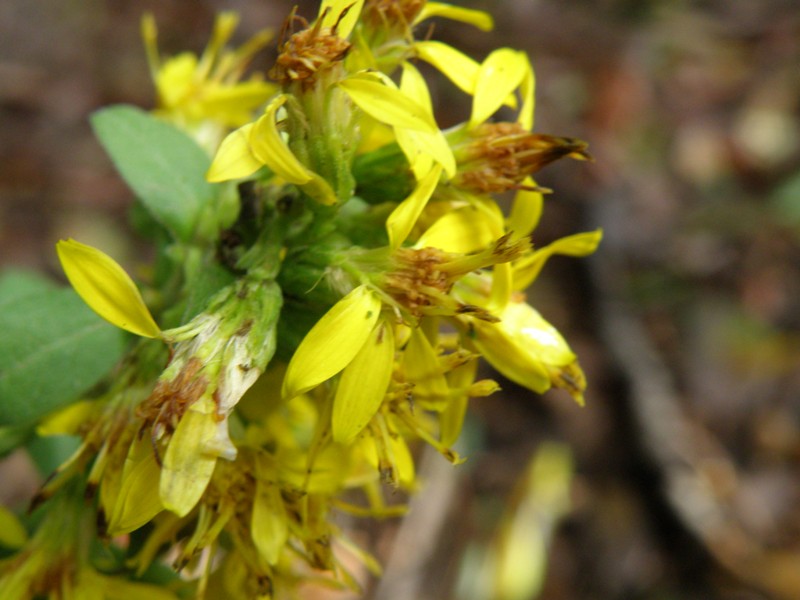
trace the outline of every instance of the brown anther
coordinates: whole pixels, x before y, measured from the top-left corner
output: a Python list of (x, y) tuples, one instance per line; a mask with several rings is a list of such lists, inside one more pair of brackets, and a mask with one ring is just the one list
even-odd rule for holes
[(509, 123), (503, 122), (482, 124), (471, 133), (473, 140), (464, 151), (463, 156), (459, 161), (458, 185), (480, 193), (495, 193), (515, 189), (527, 188), (522, 183), (525, 178), (552, 162), (566, 156), (577, 159), (590, 160), (591, 158), (587, 151), (588, 143), (572, 138), (529, 133), (518, 123)]
[(431, 292), (436, 291), (447, 294), (454, 282), (438, 267), (449, 258), (447, 254), (440, 250), (431, 247), (420, 249), (397, 249), (395, 256), (398, 267), (387, 276), (385, 287), (386, 291), (412, 314), (418, 317), (422, 315), (423, 309), (433, 304)]
[(162, 380), (157, 383), (152, 393), (137, 409), (137, 416), (143, 419), (142, 430), (150, 426), (154, 433), (164, 431), (171, 434), (187, 408), (202, 396), (208, 386), (208, 382), (205, 377), (198, 375), (203, 366), (202, 362), (196, 358), (191, 358), (176, 377), (171, 380)]
[(342, 61), (350, 50), (351, 44), (337, 35), (336, 30), (341, 20), (351, 7), (347, 7), (339, 16), (334, 27), (322, 27), (323, 15), (319, 17), (312, 27), (308, 27), (308, 22), (293, 11), (282, 29), (282, 40), (296, 20), (304, 26), (303, 30), (291, 34), (289, 39), (279, 45), (279, 54), (275, 63), (268, 75), (283, 85), (300, 82), (305, 86), (311, 86), (320, 74)]
[(407, 31), (425, 5), (425, 0), (366, 0), (362, 12), (362, 21), (371, 27), (393, 30), (399, 28)]
[(463, 315), (467, 315), (481, 320), (486, 322), (493, 323), (500, 322), (501, 319), (491, 314), (490, 312), (483, 308), (475, 305), (465, 304), (461, 304), (456, 311), (456, 314)]

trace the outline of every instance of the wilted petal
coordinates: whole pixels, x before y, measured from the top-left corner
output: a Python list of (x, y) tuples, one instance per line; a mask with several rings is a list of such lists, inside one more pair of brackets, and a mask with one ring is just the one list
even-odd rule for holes
[(137, 287), (121, 266), (106, 254), (90, 246), (69, 239), (57, 242), (57, 252), (63, 269), (72, 286), (90, 308), (103, 318), (116, 326), (143, 337), (158, 338), (161, 332), (145, 304)]
[(396, 249), (404, 242), (436, 188), (439, 182), (443, 167), (436, 165), (431, 170), (418, 184), (412, 193), (395, 208), (387, 219), (386, 224), (391, 249)]
[(181, 517), (186, 516), (196, 505), (206, 488), (212, 476), (218, 456), (208, 453), (205, 444), (215, 436), (217, 425), (212, 400), (206, 399), (199, 401), (189, 408), (182, 417), (170, 441), (165, 455), (160, 481), (160, 497), (164, 507)]
[(266, 468), (265, 461), (258, 459), (256, 466), (256, 493), (253, 499), (253, 507), (251, 521), (251, 533), (253, 541), (259, 553), (268, 564), (274, 565), (278, 562), (281, 551), (284, 547), (289, 534), (288, 521), (285, 506), (280, 494), (280, 490), (276, 483), (270, 480), (274, 475)]
[(346, 444), (351, 443), (377, 412), (385, 395), (391, 378), (395, 347), (392, 326), (385, 321), (378, 324), (362, 347), (342, 373), (333, 405), (332, 420), (332, 434), (335, 442)]
[(118, 535), (130, 532), (142, 526), (163, 510), (158, 491), (154, 486), (154, 482), (158, 480), (161, 470), (156, 461), (151, 440), (146, 436), (135, 439), (131, 445), (124, 465), (120, 489), (108, 525), (109, 535)]
[(363, 285), (353, 290), (333, 306), (312, 328), (299, 345), (288, 366), (284, 380), (282, 393), (285, 398), (292, 398), (309, 390), (335, 375), (347, 366), (365, 343), (379, 316), (382, 302), (367, 286)]

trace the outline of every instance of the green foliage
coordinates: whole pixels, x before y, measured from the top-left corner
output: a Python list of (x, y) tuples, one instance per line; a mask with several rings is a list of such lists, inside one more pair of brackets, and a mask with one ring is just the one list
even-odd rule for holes
[(121, 357), (124, 349), (124, 337), (118, 330), (95, 315), (71, 289), (60, 289), (43, 279), (12, 273), (0, 278), (0, 359), (0, 427), (22, 428), (50, 412), (71, 402), (101, 379)]
[(191, 240), (205, 207), (214, 200), (218, 188), (204, 180), (211, 160), (200, 147), (187, 135), (166, 122), (160, 121), (146, 112), (131, 106), (119, 105), (100, 110), (93, 115), (91, 121), (96, 134), (124, 179), (156, 221), (162, 225), (181, 241)]

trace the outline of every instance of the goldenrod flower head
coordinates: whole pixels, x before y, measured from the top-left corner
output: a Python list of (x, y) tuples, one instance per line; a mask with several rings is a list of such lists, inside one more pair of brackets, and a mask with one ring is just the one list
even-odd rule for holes
[[(310, 26), (306, 20), (292, 13), (284, 27), (284, 34), (292, 26), (294, 21), (301, 22), (302, 30), (293, 34), (279, 47), (279, 54), (273, 67), (269, 75), (284, 87), (297, 82), (304, 88), (312, 87), (319, 77), (342, 62), (349, 51), (352, 45), (338, 33), (339, 19), (330, 26), (324, 26), (325, 15)], [(338, 16), (341, 20), (350, 10), (346, 9)]]
[(146, 14), (142, 20), (142, 32), (152, 75), (158, 95), (158, 112), (179, 124), (194, 128), (205, 122), (218, 123), (228, 127), (238, 127), (250, 120), (253, 111), (267, 100), (275, 91), (274, 86), (255, 77), (245, 81), (239, 81), (252, 57), (270, 41), (272, 34), (266, 30), (259, 32), (247, 43), (237, 50), (227, 50), (226, 45), (238, 23), (238, 15), (227, 11), (217, 17), (211, 39), (201, 57), (185, 52), (165, 60), (160, 57), (157, 46), (157, 29), (152, 14)]
[(183, 327), (164, 333), (169, 339), (177, 341), (170, 364), (160, 377), (152, 393), (138, 410), (155, 443), (165, 449), (160, 484), (161, 501), (166, 508), (183, 517), (194, 507), (208, 484), (218, 457), (233, 460), (238, 452), (228, 432), (228, 419), (237, 403), (266, 367), (275, 350), (276, 321), (281, 305), (279, 292), (274, 284), (256, 280), (242, 282), (222, 291), (205, 312)]
[(485, 308), (469, 302), (460, 302), (450, 294), (454, 284), (466, 275), (475, 271), (510, 262), (522, 256), (530, 247), (529, 240), (523, 239), (512, 242), (511, 236), (507, 234), (494, 242), (491, 247), (471, 254), (448, 253), (433, 247), (417, 248), (399, 248), (391, 255), (395, 267), (382, 278), (382, 286), (402, 310), (417, 318), (423, 315), (469, 315), (491, 322), (497, 319)]
[[(159, 98), (158, 114), (183, 127), (215, 153), (205, 179), (220, 186), (203, 185), (203, 202), (168, 205), (189, 222), (203, 222), (205, 235), (188, 240), (160, 237), (153, 285), (161, 331), (136, 286), (120, 266), (102, 252), (71, 240), (58, 243), (59, 258), (74, 288), (95, 312), (120, 328), (164, 343), (135, 340), (110, 376), (73, 405), (40, 423), (39, 435), (69, 433), (82, 437), (80, 446), (45, 485), (36, 500), (64, 514), (33, 535), (45, 535), (57, 525), (97, 522), (97, 531), (37, 553), (37, 537), (13, 536), (27, 565), (14, 574), (0, 570), (0, 581), (44, 595), (75, 589), (75, 597), (166, 597), (97, 571), (84, 543), (92, 537), (115, 537), (123, 556), (116, 569), (140, 576), (167, 554), (185, 586), (202, 598), (287, 598), (310, 579), (338, 587), (358, 588), (338, 554), (343, 550), (377, 574), (378, 562), (346, 540), (330, 511), (381, 518), (401, 515), (408, 509), (383, 483), (410, 493), (418, 487), (413, 443), (426, 442), (454, 465), (463, 460), (455, 450), (470, 400), (495, 393), (499, 383), (477, 377), (481, 356), (502, 375), (536, 392), (563, 387), (581, 404), (586, 383), (575, 355), (561, 335), (521, 295), (552, 255), (586, 256), (600, 243), (601, 231), (576, 234), (534, 249), (530, 238), (545, 205), (531, 174), (562, 156), (587, 159), (586, 144), (577, 140), (532, 133), (535, 79), (527, 54), (510, 48), (496, 49), (480, 62), (439, 41), (414, 39), (416, 25), (439, 16), (487, 29), (493, 25), (487, 13), (424, 0), (323, 0), (313, 23), (291, 13), (281, 34), (277, 61), (270, 72), (279, 85), (241, 79), (246, 63), (269, 37), (262, 33), (237, 51), (226, 48), (238, 19), (223, 13), (203, 55), (159, 58), (153, 17), (145, 17), (142, 27)], [(415, 60), (427, 61), (473, 99), (468, 122), (441, 131), (427, 84)], [(108, 126), (123, 173), (146, 191), (150, 174), (127, 164), (125, 134)], [(517, 192), (508, 214), (491, 194), (510, 190)], [(507, 108), (517, 111), (512, 123), (490, 121)], [(125, 535), (138, 530), (134, 544), (126, 548)], [(146, 232), (160, 234), (157, 223), (145, 223)], [(194, 189), (177, 184), (176, 197)], [(364, 502), (352, 503), (347, 492), (355, 492)]]

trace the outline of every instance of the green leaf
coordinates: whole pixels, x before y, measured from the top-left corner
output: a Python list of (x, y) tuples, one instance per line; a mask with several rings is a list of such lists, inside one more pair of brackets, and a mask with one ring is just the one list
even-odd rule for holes
[(22, 426), (4, 426), (0, 427), (0, 457), (4, 457), (12, 451), (28, 442), (33, 436), (34, 432), (34, 425), (24, 425)]
[(0, 309), (1, 311), (6, 303), (18, 301), (27, 296), (55, 289), (56, 285), (51, 281), (34, 273), (23, 271), (9, 270), (3, 272), (0, 278)]
[(64, 435), (40, 437), (35, 436), (27, 443), (27, 451), (42, 476), (46, 477), (51, 474), (73, 454), (80, 446), (81, 442), (81, 438), (77, 436)]
[(19, 284), (9, 284), (7, 277), (0, 280), (0, 330), (3, 334), (0, 338), (0, 426), (23, 426), (72, 401), (100, 380), (122, 356), (126, 340), (119, 330), (98, 318), (70, 288), (45, 289), (21, 295)]
[(91, 121), (95, 132), (124, 179), (155, 219), (181, 240), (187, 241), (191, 239), (200, 214), (205, 206), (215, 198), (217, 188), (206, 181), (205, 174), (210, 165), (210, 158), (191, 138), (176, 128), (135, 107), (120, 105), (100, 110), (92, 116)]

